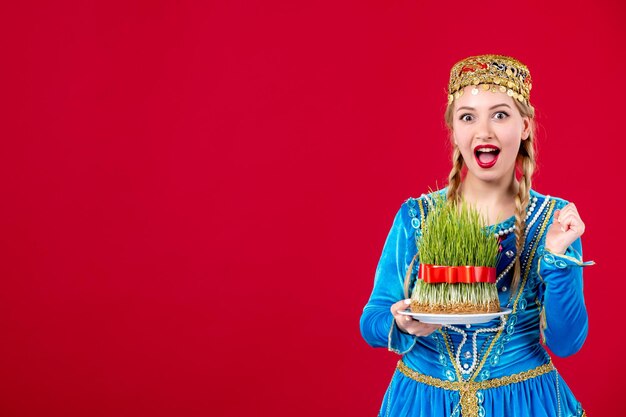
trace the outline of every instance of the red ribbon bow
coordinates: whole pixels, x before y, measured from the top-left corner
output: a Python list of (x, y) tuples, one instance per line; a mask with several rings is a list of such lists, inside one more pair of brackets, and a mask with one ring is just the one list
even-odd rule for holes
[(446, 283), (450, 284), (461, 283), (496, 283), (496, 267), (468, 266), (442, 266), (436, 265), (420, 264), (418, 277), (427, 283)]

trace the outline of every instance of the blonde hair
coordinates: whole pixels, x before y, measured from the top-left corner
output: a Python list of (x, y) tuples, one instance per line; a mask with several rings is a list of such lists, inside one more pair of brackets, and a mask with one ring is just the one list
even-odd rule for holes
[[(532, 178), (536, 165), (535, 156), (536, 152), (535, 141), (535, 133), (534, 108), (528, 104), (513, 100), (522, 117), (530, 117), (530, 134), (526, 140), (522, 140), (516, 160), (516, 167), (520, 168), (521, 174), (518, 192), (515, 198), (515, 224), (516, 250), (517, 254), (514, 267), (514, 273), (511, 288), (511, 297), (517, 291), (521, 278), (521, 264), (520, 259), (524, 244), (524, 233), (526, 213), (525, 209), (529, 202)], [(452, 168), (449, 174), (447, 196), (448, 201), (460, 202), (461, 198), (459, 191), (462, 179), (462, 171), (465, 163), (458, 147), (454, 146), (452, 157)], [(453, 133), (454, 102), (448, 104), (445, 113), (445, 121), (450, 133)]]

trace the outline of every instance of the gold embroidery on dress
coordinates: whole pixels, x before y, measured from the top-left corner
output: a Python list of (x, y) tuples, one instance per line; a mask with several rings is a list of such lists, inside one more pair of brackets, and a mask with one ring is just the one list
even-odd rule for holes
[(397, 369), (406, 376), (414, 380), (428, 385), (447, 390), (458, 391), (461, 397), (461, 416), (478, 416), (478, 405), (477, 392), (480, 390), (502, 387), (508, 385), (525, 381), (529, 379), (534, 378), (555, 370), (553, 363), (551, 362), (532, 369), (515, 374), (483, 381), (464, 380), (448, 381), (422, 374), (409, 368), (401, 359), (397, 365)]
[[(497, 341), (500, 337), (504, 329), (502, 328), (494, 337), (484, 355), (481, 361), (474, 372), (472, 377), (467, 381), (462, 378), (460, 370), (457, 368), (452, 351), (446, 337), (443, 338), (450, 359), (455, 369), (457, 381), (445, 381), (419, 374), (426, 378), (423, 382), (430, 381), (434, 383), (429, 385), (438, 386), (445, 389), (458, 390), (461, 397), (461, 417), (477, 417), (479, 408), (478, 399), (476, 395), (478, 390), (483, 388), (483, 384), (496, 383), (502, 383), (503, 385), (490, 386), (486, 385), (487, 389), (525, 380), (542, 374), (527, 376), (526, 372), (532, 372), (540, 369), (544, 374), (555, 369), (553, 364), (550, 362), (532, 370), (501, 378), (478, 382), (474, 381), (479, 374)], [(531, 268), (536, 252), (537, 244), (532, 249), (525, 266), (523, 278), (513, 305), (513, 310), (511, 314), (516, 314), (518, 302), (523, 293)], [(547, 213), (542, 224), (537, 233), (538, 238), (537, 243), (545, 230), (556, 203), (553, 199), (547, 209)], [(446, 388), (438, 385), (439, 381), (448, 384), (456, 384), (446, 386), (455, 388)], [(520, 376), (526, 378), (519, 381), (514, 380)], [(504, 383), (509, 378), (513, 378), (510, 382)], [(402, 371), (399, 363), (398, 368)], [(414, 379), (411, 375), (406, 375)], [(440, 328), (439, 332), (443, 334)]]
[(470, 385), (474, 386), (471, 389), (479, 390), (484, 389), (497, 388), (516, 383), (522, 382), (527, 380), (547, 373), (556, 369), (551, 361), (548, 363), (529, 370), (514, 374), (482, 381), (448, 381), (422, 374), (410, 368), (401, 360), (397, 363), (397, 368), (405, 375), (419, 382), (436, 387), (448, 390), (460, 391), (467, 388), (463, 386)]

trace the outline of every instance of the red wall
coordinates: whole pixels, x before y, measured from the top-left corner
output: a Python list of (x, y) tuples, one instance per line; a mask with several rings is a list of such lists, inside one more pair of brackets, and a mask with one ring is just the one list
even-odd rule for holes
[(621, 406), (618, 379), (626, 370), (621, 354), (621, 299), (626, 287), (617, 263), (624, 257), (618, 238), (625, 205), (621, 170), (626, 147), (623, 133), (624, 7), (619, 1), (571, 2), (526, 2), (493, 4), (399, 1), (187, 1), (12, 3), (1, 12), (2, 86), (0, 244), (0, 415), (5, 416), (316, 416), (375, 416), (398, 356), (383, 349), (372, 349), (360, 338), (358, 320), (370, 292), (377, 261), (395, 212), (404, 200), (445, 182), (450, 162), (443, 117), (449, 68), (459, 59), (472, 54), (505, 53), (528, 64), (535, 82), (531, 99), (538, 112), (539, 169), (533, 186), (540, 192), (575, 201), (588, 228), (583, 238), (586, 259), (598, 264), (585, 270), (585, 288), (590, 319), (590, 334), (580, 354), (555, 362), (590, 415), (616, 415)]

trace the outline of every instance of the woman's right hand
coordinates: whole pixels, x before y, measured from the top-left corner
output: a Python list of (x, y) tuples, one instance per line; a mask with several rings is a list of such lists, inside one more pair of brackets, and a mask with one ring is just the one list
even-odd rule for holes
[(391, 306), (391, 312), (399, 329), (403, 332), (417, 336), (427, 336), (443, 326), (436, 324), (423, 323), (409, 316), (400, 314), (399, 311), (403, 311), (409, 306), (411, 301), (409, 298), (405, 300), (402, 300), (396, 303)]

